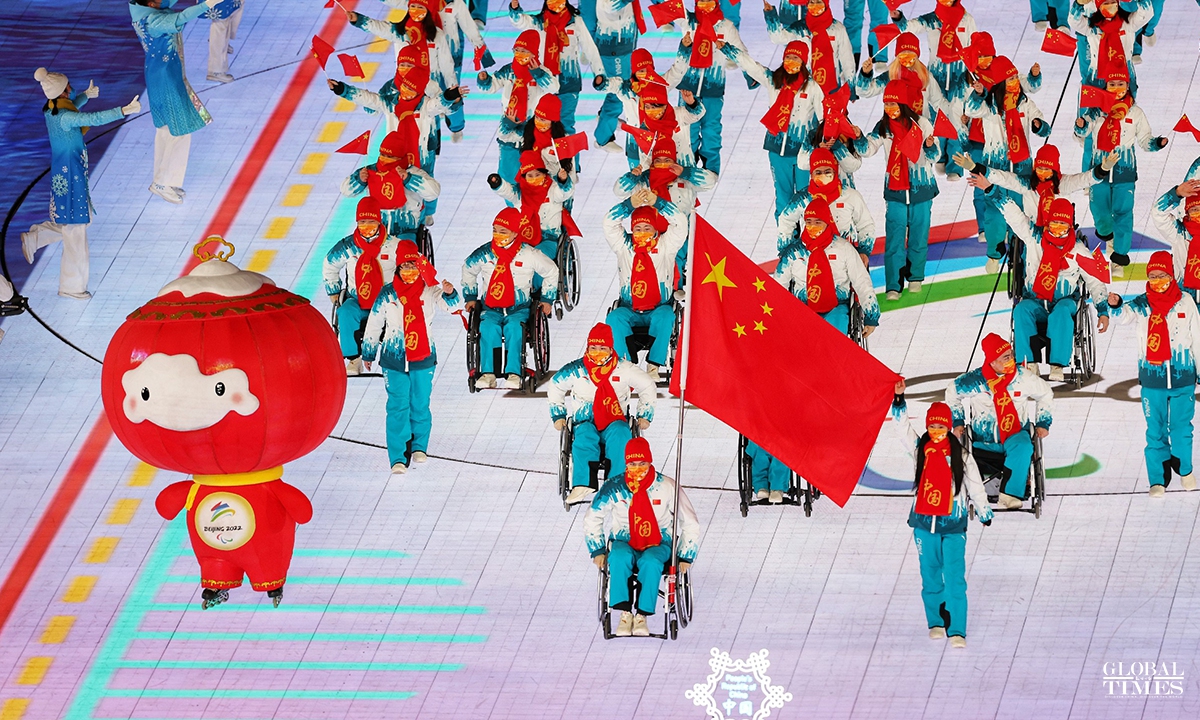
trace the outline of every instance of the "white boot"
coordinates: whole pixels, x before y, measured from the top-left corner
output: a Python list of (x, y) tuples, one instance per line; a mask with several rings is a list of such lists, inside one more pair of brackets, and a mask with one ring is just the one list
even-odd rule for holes
[(152, 184), (149, 188), (150, 192), (173, 204), (181, 204), (184, 200), (173, 189), (159, 184)]
[(755, 496), (756, 500), (767, 500), (769, 497), (769, 490), (765, 489), (761, 489), (756, 492)]
[(1165, 487), (1161, 485), (1151, 485), (1149, 489), (1149, 496), (1155, 498), (1159, 498), (1165, 496)]
[(999, 503), (1004, 509), (1013, 510), (1021, 509), (1023, 505), (1023, 501), (1019, 498), (1007, 494), (1001, 493), (999, 496)]
[(1181, 477), (1181, 484), (1185, 490), (1195, 490), (1197, 486), (1195, 478), (1193, 473), (1189, 473)]
[(567, 496), (566, 501), (567, 505), (572, 505), (585, 502), (588, 495), (592, 493), (592, 489), (587, 486), (577, 486), (572, 488)]
[(463, 139), (463, 131), (453, 131), (451, 134), (451, 142), (456, 144), (461, 142)]
[(423, 463), (427, 461), (428, 457), (426, 453), (422, 451), (416, 451), (412, 453), (411, 460), (415, 463)]
[(608, 152), (616, 154), (620, 154), (624, 153), (624, 149), (618, 144), (614, 140), (604, 144), (599, 147)]
[(954, 636), (950, 638), (950, 647), (955, 648), (961, 649), (966, 648), (967, 644), (965, 638), (961, 636)]
[(397, 462), (391, 466), (391, 474), (398, 475), (406, 473), (408, 468), (405, 464), (401, 462)]
[(911, 281), (909, 284), (909, 292), (912, 294), (919, 294), (922, 289), (922, 281)]
[(476, 378), (475, 385), (476, 389), (485, 389), (494, 388), (496, 385), (496, 376), (491, 373), (485, 373)]
[(33, 264), (35, 260), (35, 253), (37, 249), (37, 233), (31, 228), (31, 232), (25, 232), (21, 234), (22, 250), (25, 258), (29, 264)]
[(619, 619), (618, 624), (615, 630), (614, 635), (618, 637), (628, 637), (632, 634), (633, 618), (632, 612), (622, 612)]
[(1043, 32), (1047, 29), (1048, 25), (1048, 21), (1038, 21), (1034, 23), (1035, 27), (1039, 32)]
[(1051, 365), (1048, 380), (1050, 382), (1064, 382), (1064, 367), (1056, 365)]
[(660, 366), (651, 363), (647, 363), (647, 374), (653, 382), (658, 383), (660, 380)]
[(929, 629), (929, 638), (936, 640), (945, 639), (946, 637), (945, 629), (942, 627), (934, 627)]
[(1123, 278), (1125, 275), (1124, 267), (1115, 263), (1111, 263), (1111, 277), (1115, 279), (1116, 278)]
[(509, 374), (505, 380), (505, 388), (515, 390), (521, 388), (521, 379), (519, 375), (515, 374)]
[(1000, 259), (988, 258), (985, 267), (985, 272), (988, 274), (998, 274), (1000, 267)]
[(987, 240), (986, 237), (985, 232), (981, 230), (978, 234), (978, 242), (986, 244)]
[(769, 502), (772, 504), (783, 504), (783, 492), (776, 490), (772, 490), (769, 494)]
[(361, 357), (355, 358), (349, 361), (346, 367), (346, 372), (347, 376), (356, 376), (360, 374), (362, 364)]
[(899, 301), (901, 298), (900, 292), (896, 291), (887, 291), (885, 297), (886, 300), (891, 301)]
[(650, 633), (647, 623), (646, 617), (640, 614), (636, 614), (633, 619), (632, 631), (632, 635), (636, 637), (648, 637)]

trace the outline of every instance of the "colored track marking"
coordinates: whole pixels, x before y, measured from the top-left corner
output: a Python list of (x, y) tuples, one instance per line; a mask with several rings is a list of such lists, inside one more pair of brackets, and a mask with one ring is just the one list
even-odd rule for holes
[(79, 603), (86, 602), (90, 595), (98, 579), (98, 576), (75, 576), (62, 596), (62, 601), (66, 603)]
[(314, 152), (307, 155), (299, 170), (299, 174), (306, 175), (314, 175), (321, 174), (329, 157), (329, 153), (318, 153)]
[(151, 485), (158, 471), (158, 469), (144, 462), (138, 461), (137, 465), (131, 474), (129, 479), (127, 485), (131, 487), (145, 487)]
[(268, 270), (278, 252), (279, 251), (271, 249), (272, 250), (258, 250), (254, 251), (246, 263), (245, 269), (249, 271), (262, 273)]
[[(270, 608), (268, 603), (261, 605), (224, 604), (208, 609), (207, 613), (241, 613), (267, 611), (274, 613), (317, 613), (324, 614), (343, 613), (366, 614), (425, 614), (476, 615), (485, 614), (486, 608), (479, 606), (449, 605), (377, 605), (355, 604), (293, 604), (285, 602), (277, 608)], [(194, 605), (179, 603), (151, 603), (150, 611), (185, 612), (196, 609)]]
[(382, 63), (369, 61), (365, 61), (360, 63), (362, 69), (364, 74), (361, 80), (363, 82), (370, 82)]
[(357, 109), (358, 106), (352, 102), (344, 98), (338, 98), (334, 104), (333, 111), (340, 113), (351, 112)]
[(319, 143), (333, 143), (338, 142), (346, 127), (347, 123), (343, 121), (327, 121), (318, 134), (316, 140)]
[(141, 502), (139, 499), (129, 498), (123, 498), (117, 500), (114, 504), (113, 508), (105, 522), (108, 525), (126, 525), (131, 522)]
[(390, 50), (392, 46), (390, 42), (382, 39), (375, 39), (366, 46), (365, 52), (371, 54), (377, 54), (386, 52)]
[(60, 644), (65, 641), (76, 620), (76, 616), (60, 616), (52, 616), (47, 624), (39, 641), (42, 644)]
[(100, 564), (108, 562), (116, 548), (120, 539), (116, 537), (101, 537), (96, 539), (84, 559), (84, 563), (93, 564)]
[(22, 719), (31, 700), (24, 698), (14, 698), (5, 700), (2, 706), (0, 706), (0, 720), (22, 720)]
[(306, 203), (309, 195), (313, 187), (311, 184), (294, 184), (289, 187), (281, 203), (282, 207), (301, 207)]
[(124, 660), (117, 663), (118, 667), (141, 669), (171, 669), (274, 670), (347, 671), (427, 672), (441, 672), (462, 670), (464, 666), (458, 663), (322, 662), (307, 662), (299, 661), (285, 662), (263, 661), (248, 662), (226, 661), (177, 661), (155, 660)]
[(290, 231), (295, 221), (295, 217), (277, 217), (272, 219), (263, 235), (264, 239), (284, 239)]
[(487, 635), (379, 633), (329, 633), (325, 632), (303, 633), (258, 633), (186, 632), (137, 632), (132, 639), (139, 640), (202, 641), (208, 642), (215, 641), (225, 642), (241, 640), (255, 643), (270, 642), (290, 643), (331, 642), (346, 643), (353, 642), (376, 643), (393, 642), (416, 643), (481, 643), (487, 641)]
[(374, 692), (340, 691), (284, 690), (162, 690), (140, 689), (114, 689), (106, 692), (106, 696), (121, 698), (183, 698), (226, 699), (277, 699), (330, 700), (397, 700), (408, 699), (415, 696), (416, 692)]
[[(463, 583), (458, 578), (416, 578), (394, 577), (356, 577), (334, 576), (294, 576), (288, 575), (287, 582), (289, 586), (301, 584), (316, 585), (374, 585), (397, 586), (459, 586)], [(164, 582), (181, 583), (179, 582), (194, 583), (196, 579), (194, 573), (185, 575), (172, 574), (164, 578)]]
[(17, 679), (15, 684), (24, 685), (39, 685), (52, 665), (53, 658), (44, 656), (38, 656), (29, 658)]

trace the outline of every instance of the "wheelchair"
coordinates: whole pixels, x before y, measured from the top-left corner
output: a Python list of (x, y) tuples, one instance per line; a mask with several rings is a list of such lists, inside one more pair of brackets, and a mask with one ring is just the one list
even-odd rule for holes
[[(754, 497), (752, 467), (752, 459), (748, 452), (749, 439), (739, 433), (738, 442), (738, 481), (741, 516), (747, 518), (749, 506), (771, 505), (767, 499), (758, 500)], [(813, 502), (821, 497), (821, 491), (792, 471), (790, 485), (788, 491), (784, 493), (782, 505), (802, 506), (806, 517), (811, 517)]]
[[(974, 447), (971, 427), (967, 425), (964, 435), (964, 441), (970, 451), (983, 480), (988, 501), (994, 503), (998, 502), (1000, 491), (1007, 472), (1004, 463), (1004, 454)], [(1030, 434), (1033, 445), (1033, 456), (1031, 461), (1025, 499), (1031, 500), (1030, 507), (1010, 511), (995, 507), (993, 512), (1029, 512), (1040, 519), (1045, 498), (1045, 483), (1044, 456), (1041, 438), (1037, 436), (1034, 426), (1030, 425), (1025, 431)], [(974, 519), (976, 511), (972, 503), (969, 512), (970, 518)]]
[(559, 241), (556, 257), (556, 263), (559, 269), (558, 297), (555, 303), (555, 310), (556, 318), (561, 320), (564, 313), (572, 310), (579, 305), (581, 288), (581, 273), (577, 248), (574, 239), (564, 233)]
[[(522, 393), (532, 395), (548, 373), (550, 346), (549, 321), (547, 316), (540, 310), (541, 294), (535, 291), (531, 297), (529, 312), (531, 317), (524, 323), (521, 361)], [(474, 305), (468, 316), (466, 349), (469, 393), (479, 392), (474, 382), (482, 373), (480, 324), (483, 305), (481, 300)], [(504, 368), (504, 343), (495, 349), (496, 368)], [(503, 376), (503, 372), (497, 372), (497, 379)], [(528, 362), (532, 357), (532, 367)]]
[[(569, 513), (572, 507), (566, 503), (566, 499), (572, 488), (572, 450), (574, 438), (574, 421), (568, 416), (566, 426), (560, 433), (559, 472), (558, 471), (560, 495), (565, 509)], [(610, 463), (605, 453), (605, 444), (601, 438), (598, 460), (589, 461), (589, 488), (596, 492), (610, 475)], [(626, 415), (633, 438), (639, 437), (641, 432), (635, 416), (627, 410)]]
[[(662, 633), (651, 632), (650, 637), (662, 639), (677, 639), (679, 628), (687, 626), (692, 619), (693, 601), (689, 570), (673, 572), (668, 564), (664, 569), (663, 576), (666, 580), (665, 587), (661, 584), (655, 590), (663, 601), (662, 614), (665, 621)], [(608, 604), (610, 573), (607, 561), (599, 571), (598, 586), (598, 618), (606, 640), (616, 637), (612, 627), (612, 610)], [(637, 578), (635, 565), (634, 572), (630, 578), (630, 598), (632, 606), (636, 608), (638, 596), (643, 589)]]
[(869, 352), (869, 348), (868, 339), (865, 333), (865, 314), (856, 293), (852, 291), (850, 298), (848, 329), (848, 336), (865, 351)]
[[(684, 313), (683, 301), (673, 295), (668, 303), (672, 305), (675, 317), (668, 352), (666, 365), (660, 367), (658, 386), (663, 387), (669, 386), (674, 365), (677, 347), (682, 328)], [(648, 327), (634, 328), (631, 334), (625, 340), (631, 361), (635, 364), (639, 364), (639, 353), (648, 353), (653, 344), (655, 338), (650, 335)], [(620, 301), (616, 300), (610, 307), (610, 312), (620, 306)], [(614, 343), (619, 343), (620, 339), (614, 337)]]
[[(339, 332), (340, 320), (338, 314), (339, 307), (350, 298), (344, 282), (343, 287), (339, 294), (338, 302), (332, 307), (330, 317), (332, 329), (335, 337), (340, 345), (340, 336)], [(382, 372), (367, 372), (364, 370), (357, 375), (351, 377), (382, 377)], [(359, 347), (361, 351), (362, 339), (360, 336), (359, 341)]]
[[(1096, 358), (1096, 311), (1088, 299), (1086, 288), (1081, 280), (1075, 292), (1077, 306), (1074, 318), (1073, 341), (1073, 351), (1070, 365), (1064, 369), (1064, 376), (1078, 390), (1094, 375)], [(1029, 339), (1034, 362), (1048, 362), (1051, 342), (1048, 336), (1047, 323), (1043, 321), (1037, 324), (1037, 333)]]

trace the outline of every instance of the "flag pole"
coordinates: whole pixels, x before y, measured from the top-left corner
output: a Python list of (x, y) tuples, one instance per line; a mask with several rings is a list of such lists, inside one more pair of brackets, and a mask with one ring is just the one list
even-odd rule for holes
[[(680, 504), (684, 417), (689, 345), (691, 325), (691, 300), (685, 297), (683, 319), (679, 340), (678, 364), (672, 371), (679, 374), (679, 393), (675, 479), (675, 490), (672, 535), (671, 569), (674, 574), (678, 565), (678, 532)], [(685, 288), (694, 285), (694, 266), (696, 246), (696, 233), (698, 210), (693, 206), (689, 219), (688, 253), (685, 268)]]

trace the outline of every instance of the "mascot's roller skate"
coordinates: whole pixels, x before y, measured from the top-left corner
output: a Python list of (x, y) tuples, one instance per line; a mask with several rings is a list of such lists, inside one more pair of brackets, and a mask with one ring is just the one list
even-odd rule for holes
[[(219, 604), (248, 576), (254, 590), (267, 592), (278, 607), (292, 556), (296, 526), (312, 519), (312, 505), (301, 491), (281, 481), (283, 464), (303, 456), (319, 445), (337, 423), (346, 395), (346, 378), (337, 342), (326, 320), (306, 299), (275, 286), (270, 279), (228, 263), (234, 247), (214, 236), (194, 249), (201, 262), (191, 273), (166, 285), (155, 298), (128, 316), (109, 344), (103, 367), (102, 394), (107, 417), (117, 437), (138, 458), (156, 467), (192, 475), (192, 480), (169, 485), (156, 497), (157, 512), (169, 520), (184, 511), (191, 542), (200, 566), (204, 609)], [(214, 240), (229, 250), (212, 257), (201, 249)]]

